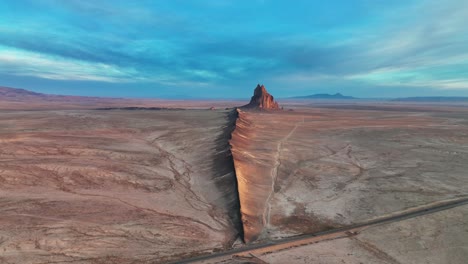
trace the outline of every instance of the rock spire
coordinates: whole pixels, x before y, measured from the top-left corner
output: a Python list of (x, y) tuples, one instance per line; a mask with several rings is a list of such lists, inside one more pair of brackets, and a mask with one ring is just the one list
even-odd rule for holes
[(259, 83), (255, 89), (254, 94), (251, 98), (251, 100), (249, 104), (242, 106), (242, 108), (260, 109), (271, 110), (275, 109), (276, 110), (280, 109), (279, 104), (275, 101), (273, 96), (268, 93), (264, 85), (261, 85)]

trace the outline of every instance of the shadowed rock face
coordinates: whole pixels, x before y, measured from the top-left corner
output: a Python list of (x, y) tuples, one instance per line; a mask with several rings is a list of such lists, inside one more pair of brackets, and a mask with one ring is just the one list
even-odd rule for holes
[(260, 109), (280, 109), (279, 104), (275, 101), (273, 96), (268, 93), (264, 85), (262, 85), (258, 84), (251, 99), (250, 103), (244, 106), (241, 107), (243, 108)]

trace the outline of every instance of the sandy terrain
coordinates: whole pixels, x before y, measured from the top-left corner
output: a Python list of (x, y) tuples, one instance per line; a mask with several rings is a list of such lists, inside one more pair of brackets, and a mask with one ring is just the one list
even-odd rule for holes
[(468, 180), (466, 176), (468, 155), (468, 114), (460, 110), (446, 109), (430, 112), (377, 111), (320, 109), (299, 109), (295, 111), (275, 112), (263, 112), (241, 111), (232, 142), (245, 232), (247, 241), (254, 241), (257, 237), (264, 241), (288, 236), (315, 232), (348, 225), (391, 214), (410, 208), (456, 198), (468, 196)]
[(232, 161), (228, 149), (228, 139), (231, 127), (227, 112), (223, 111), (86, 111), (2, 111), (0, 117), (0, 263), (158, 263), (229, 248), (238, 236), (239, 229), (238, 204)]
[[(255, 258), (249, 258), (248, 261), (260, 263), (289, 263), (293, 264), (318, 263), (328, 263), (332, 264), (345, 263), (355, 264), (366, 263), (398, 264), (405, 263), (461, 264), (465, 263), (468, 251), (468, 205), (460, 207), (394, 223), (370, 227), (348, 237), (326, 240), (313, 244), (265, 254), (255, 254)], [(247, 263), (246, 258), (228, 261), (230, 263)]]
[(388, 263), (392, 264), (409, 263), (448, 263), (459, 264), (466, 263), (466, 256), (468, 252), (468, 230), (466, 229), (468, 212), (468, 198), (450, 201), (436, 206), (425, 206), (414, 209), (410, 209), (395, 215), (381, 218), (352, 226), (300, 236), (281, 239), (260, 244), (250, 244), (245, 247), (215, 254), (209, 257), (200, 257), (182, 263), (203, 264), (223, 263), (236, 264), (259, 263), (358, 263)]
[[(231, 139), (235, 116), (224, 110), (62, 110), (72, 108), (129, 107), (183, 107), (208, 109), (211, 105), (221, 109), (244, 103), (195, 101), (190, 103), (168, 101), (152, 101), (145, 103), (123, 99), (104, 100), (46, 97), (33, 93), (0, 101), (0, 115), (0, 263), (164, 263), (234, 249), (244, 250), (236, 258), (223, 258), (222, 263), (459, 263), (467, 258), (467, 206), (462, 206), (409, 219), (403, 219), (330, 237), (311, 238), (306, 246), (269, 246), (279, 239), (325, 231), (401, 214), (408, 211), (430, 208), (468, 197), (468, 110), (465, 106), (408, 104), (354, 104), (318, 103), (311, 106), (304, 102), (282, 105), (293, 110), (266, 112), (241, 110)], [(250, 247), (266, 245), (268, 249), (250, 251)], [(241, 244), (239, 236), (243, 231), (246, 244)], [(201, 263), (218, 263), (207, 260)]]

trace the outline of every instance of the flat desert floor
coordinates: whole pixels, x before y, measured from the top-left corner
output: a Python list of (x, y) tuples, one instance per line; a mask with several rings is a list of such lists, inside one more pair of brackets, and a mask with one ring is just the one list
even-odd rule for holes
[(467, 240), (468, 234), (468, 205), (416, 217), (411, 219), (403, 219), (391, 223), (363, 228), (356, 232), (339, 234), (335, 236), (323, 236), (308, 244), (286, 243), (279, 249), (268, 248), (237, 255), (231, 257), (227, 260), (214, 262), (206, 261), (199, 263), (235, 263), (239, 264), (254, 263), (279, 263), (302, 264), (316, 263), (333, 264), (359, 264), (368, 263), (391, 264), (413, 264), (428, 263), (461, 264), (466, 263), (468, 252)]
[[(258, 112), (241, 110), (231, 139), (234, 121), (232, 112), (227, 110), (78, 110), (0, 111), (0, 263), (163, 263), (224, 251), (235, 248), (243, 252), (197, 262), (202, 263), (462, 263), (468, 258), (467, 205), (462, 205), (431, 213), (431, 208), (468, 199), (468, 108), (437, 106), (328, 106), (295, 106), (293, 111)], [(281, 249), (273, 247), (256, 252), (252, 246), (273, 243), (281, 239), (341, 228), (413, 211), (428, 209), (426, 214), (362, 228), (339, 236), (308, 243), (285, 243)], [(249, 244), (239, 243), (242, 232)]]
[(5, 111), (0, 114), (0, 263), (157, 263), (230, 248), (239, 235), (238, 200), (228, 142), (232, 121), (225, 111), (175, 111), (67, 110), (63, 111)]

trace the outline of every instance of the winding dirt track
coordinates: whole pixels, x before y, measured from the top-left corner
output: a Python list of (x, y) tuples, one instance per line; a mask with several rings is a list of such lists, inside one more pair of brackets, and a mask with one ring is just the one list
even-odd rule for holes
[(468, 197), (461, 198), (437, 202), (427, 205), (410, 209), (397, 213), (362, 223), (341, 228), (315, 233), (281, 239), (265, 243), (254, 244), (224, 252), (178, 261), (172, 263), (216, 263), (232, 259), (233, 257), (257, 255), (263, 253), (276, 251), (305, 245), (322, 241), (346, 237), (350, 237), (355, 235), (362, 230), (373, 226), (392, 223), (408, 219), (430, 214), (468, 204)]
[(277, 149), (275, 157), (275, 165), (271, 173), (272, 177), (272, 181), (271, 190), (267, 198), (263, 214), (263, 223), (264, 227), (268, 227), (270, 222), (271, 204), (270, 202), (274, 193), (276, 182), (278, 175), (278, 170), (281, 165), (281, 153), (283, 148), (284, 142), (286, 142), (295, 132), (300, 125), (304, 123), (304, 117), (302, 117), (302, 121), (296, 123), (294, 127), (292, 129), (283, 139), (279, 141), (277, 145)]

